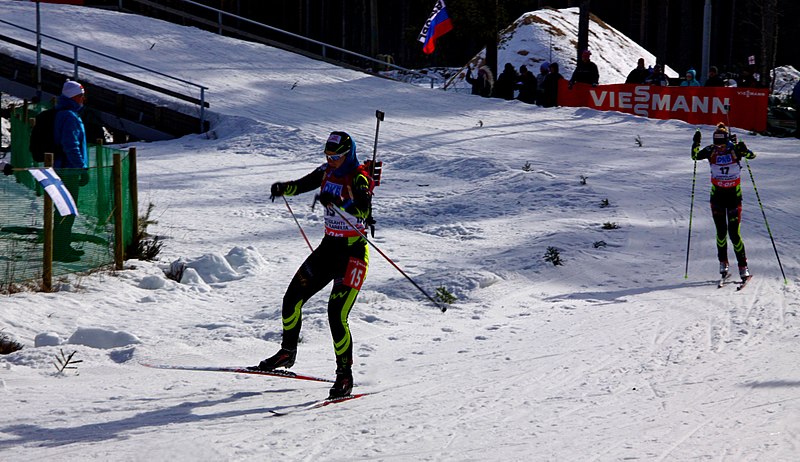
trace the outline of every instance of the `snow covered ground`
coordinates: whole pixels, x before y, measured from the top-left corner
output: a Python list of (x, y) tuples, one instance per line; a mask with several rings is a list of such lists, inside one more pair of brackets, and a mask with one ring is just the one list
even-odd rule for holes
[[(763, 138), (734, 130), (759, 156), (749, 163), (787, 279), (782, 276), (748, 170), (744, 175), (744, 236), (754, 280), (742, 291), (716, 287), (717, 263), (708, 200), (708, 166), (698, 162), (688, 278), (684, 277), (693, 183), (690, 149), (693, 125), (576, 108), (550, 109), (435, 90), (375, 78), (266, 47), (156, 21), (97, 10), (42, 4), (44, 32), (208, 85), (214, 136), (196, 135), (159, 143), (138, 143), (140, 204), (155, 203), (153, 232), (165, 238), (160, 262), (128, 261), (127, 270), (72, 277), (54, 293), (22, 293), (0, 298), (0, 330), (26, 347), (0, 359), (0, 459), (7, 461), (49, 460), (526, 460), (797, 460), (800, 449), (799, 299), (800, 209), (793, 172), (800, 159), (797, 139)], [(346, 130), (358, 141), (361, 160), (371, 157), (376, 127), (375, 109), (385, 111), (377, 150), (386, 167), (373, 204), (378, 225), (375, 243), (429, 293), (444, 286), (459, 299), (442, 314), (375, 251), (368, 277), (350, 318), (355, 346), (356, 391), (376, 394), (326, 408), (275, 416), (327, 396), (327, 385), (286, 379), (145, 368), (141, 364), (250, 365), (275, 352), (280, 340), (280, 302), (289, 280), (309, 251), (284, 203), (267, 199), (271, 182), (298, 178), (323, 162), (322, 144), (331, 130)], [(335, 367), (325, 311), (327, 290), (308, 302), (296, 371), (331, 377)], [(314, 246), (321, 237), (321, 217), (309, 194), (288, 200)], [(0, 1), (0, 18), (33, 27), (33, 5), (27, 2)], [(166, 278), (164, 271), (179, 259), (192, 269), (182, 284)], [(76, 369), (57, 374), (52, 363), (61, 351), (79, 361)], [(557, 267), (543, 260), (549, 246), (557, 249), (564, 263)], [(707, 141), (712, 127), (702, 126)]]

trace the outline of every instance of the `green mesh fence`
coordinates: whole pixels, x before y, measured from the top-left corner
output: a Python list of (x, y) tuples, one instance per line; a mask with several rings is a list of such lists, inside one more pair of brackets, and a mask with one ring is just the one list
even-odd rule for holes
[[(115, 154), (120, 154), (122, 194), (122, 237), (123, 249), (130, 249), (136, 237), (134, 200), (130, 191), (130, 157), (127, 152), (98, 145), (89, 145), (90, 168), (87, 173), (80, 169), (60, 169), (56, 171), (76, 200), (79, 216), (61, 217), (56, 210), (53, 216), (53, 277), (70, 273), (86, 271), (114, 263), (115, 221), (113, 160)], [(24, 170), (7, 177), (0, 176), (0, 290), (8, 288), (15, 284), (41, 279), (43, 274), (44, 234), (44, 192), (30, 173)], [(32, 126), (29, 121), (45, 108), (29, 105), (13, 109), (11, 117), (11, 164), (16, 169), (44, 166), (33, 162), (28, 147)]]

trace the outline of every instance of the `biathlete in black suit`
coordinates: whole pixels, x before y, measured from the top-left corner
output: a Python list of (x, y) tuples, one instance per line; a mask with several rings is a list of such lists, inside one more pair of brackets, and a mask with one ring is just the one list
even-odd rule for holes
[(742, 207), (741, 174), (741, 159), (755, 159), (755, 154), (747, 148), (744, 142), (734, 142), (726, 125), (719, 123), (713, 135), (713, 144), (700, 148), (701, 136), (699, 129), (694, 135), (691, 158), (697, 160), (707, 159), (711, 169), (711, 187), (710, 200), (712, 215), (716, 229), (716, 243), (722, 278), (728, 277), (729, 268), (728, 263), (727, 240), (729, 234), (737, 261), (741, 278), (745, 280), (750, 277), (744, 244), (740, 232)]
[(356, 154), (356, 144), (347, 133), (336, 131), (330, 134), (325, 146), (326, 162), (299, 180), (274, 183), (271, 188), (271, 198), (295, 195), (319, 189), (319, 201), (325, 208), (325, 234), (320, 244), (297, 270), (283, 298), (282, 311), (283, 330), (281, 348), (275, 355), (262, 361), (253, 369), (266, 370), (291, 367), (295, 362), (302, 321), (302, 308), (305, 302), (333, 280), (333, 284), (328, 303), (328, 317), (336, 360), (336, 380), (330, 391), (330, 398), (350, 395), (353, 385), (352, 367), (353, 359), (352, 337), (347, 319), (367, 274), (369, 255), (366, 239), (362, 236), (370, 213), (373, 183), (367, 168), (359, 163)]

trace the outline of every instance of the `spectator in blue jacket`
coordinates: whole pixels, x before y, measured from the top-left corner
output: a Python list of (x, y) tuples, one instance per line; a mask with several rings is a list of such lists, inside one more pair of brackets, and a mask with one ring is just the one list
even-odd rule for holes
[(685, 73), (685, 79), (682, 81), (680, 86), (684, 87), (689, 86), (701, 86), (700, 82), (696, 80), (696, 72), (692, 67)]
[[(78, 114), (83, 107), (85, 99), (85, 92), (83, 86), (75, 81), (68, 80), (62, 87), (62, 93), (58, 98), (56, 105), (56, 113), (54, 125), (54, 140), (61, 147), (62, 151), (54, 160), (54, 167), (61, 179), (77, 205), (79, 189), (88, 182), (88, 156), (85, 129), (83, 122)], [(84, 252), (72, 247), (72, 229), (76, 215), (61, 216), (56, 210), (54, 225), (54, 239), (53, 260), (64, 262), (74, 262), (79, 260)]]

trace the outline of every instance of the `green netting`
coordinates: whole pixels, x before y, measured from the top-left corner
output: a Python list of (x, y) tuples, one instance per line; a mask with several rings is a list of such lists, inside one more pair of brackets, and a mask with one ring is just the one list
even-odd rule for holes
[[(123, 248), (129, 250), (136, 236), (134, 203), (130, 190), (130, 159), (128, 152), (99, 145), (89, 145), (90, 168), (88, 174), (80, 169), (58, 169), (57, 173), (76, 198), (79, 213), (77, 217), (62, 217), (55, 211), (53, 244), (54, 258), (52, 272), (53, 276), (86, 271), (114, 263), (114, 185), (113, 162), (114, 154), (120, 154), (121, 162)], [(0, 288), (6, 288), (13, 284), (40, 279), (43, 273), (44, 229), (44, 198), (42, 189), (28, 171), (16, 171), (11, 177), (0, 177)], [(40, 167), (44, 164), (34, 164), (28, 149), (31, 127), (30, 120), (44, 108), (36, 106), (14, 108), (11, 118), (11, 163), (14, 168)], [(69, 245), (83, 255), (64, 256), (64, 245)], [(74, 219), (70, 232), (68, 222)]]

